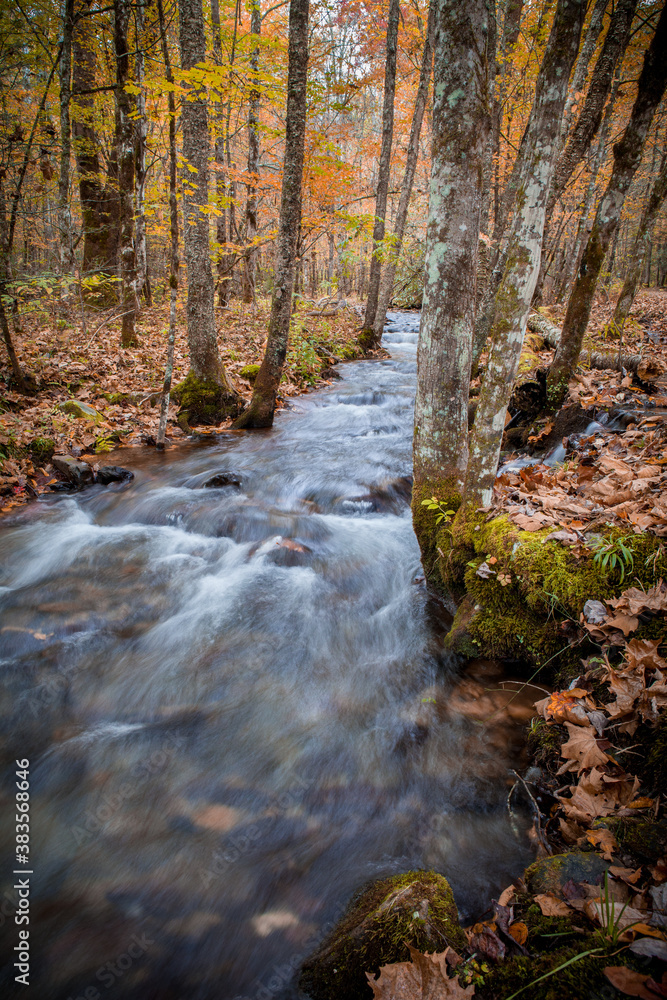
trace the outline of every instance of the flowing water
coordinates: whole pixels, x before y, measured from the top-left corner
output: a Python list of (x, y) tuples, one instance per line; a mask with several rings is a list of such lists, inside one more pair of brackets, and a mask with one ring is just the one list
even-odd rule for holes
[[(267, 432), (230, 432), (162, 454), (129, 448), (110, 459), (134, 469), (134, 482), (41, 500), (0, 525), (2, 642), (3, 849), (1, 881), (2, 996), (70, 997), (175, 1000), (294, 997), (297, 966), (355, 891), (368, 880), (422, 866), (447, 873), (464, 918), (480, 913), (530, 858), (526, 843), (506, 814), (507, 774), (515, 748), (496, 743), (466, 712), (454, 665), (440, 651), (441, 628), (424, 588), (408, 502), (418, 315), (391, 314), (384, 341), (392, 359), (343, 365), (341, 381), (299, 399)], [(15, 758), (30, 758), (30, 936), (32, 993), (15, 983), (12, 950), (17, 942), (13, 810)]]

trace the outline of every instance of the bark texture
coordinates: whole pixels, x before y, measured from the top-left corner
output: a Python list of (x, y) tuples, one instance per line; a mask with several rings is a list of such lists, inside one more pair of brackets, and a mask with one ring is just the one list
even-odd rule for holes
[(257, 249), (254, 243), (257, 233), (257, 191), (260, 155), (259, 134), (260, 93), (257, 83), (259, 68), (259, 41), (261, 30), (261, 9), (260, 0), (252, 0), (251, 17), (251, 33), (253, 37), (250, 65), (253, 81), (249, 94), (248, 121), (247, 197), (245, 211), (245, 240), (247, 247), (244, 262), (243, 285), (243, 298), (246, 303), (252, 303), (255, 298), (255, 286), (257, 263)]
[(72, 68), (72, 38), (74, 22), (74, 0), (63, 0), (62, 9), (62, 48), (59, 69), (60, 99), (60, 166), (58, 188), (59, 262), (61, 272), (69, 274), (74, 266), (73, 231), (70, 203), (71, 126), (70, 111)]
[(378, 167), (378, 179), (376, 193), (375, 218), (373, 232), (373, 252), (371, 258), (367, 304), (360, 343), (367, 349), (379, 346), (375, 336), (374, 325), (377, 308), (382, 265), (380, 257), (382, 243), (385, 233), (385, 219), (391, 167), (391, 151), (393, 139), (394, 107), (396, 72), (398, 28), (400, 13), (400, 0), (389, 0), (386, 45), (386, 55), (383, 102), (381, 151)]
[(301, 216), (302, 184), (307, 103), (306, 98), (308, 51), (309, 0), (290, 0), (286, 132), (279, 226), (276, 249), (275, 275), (267, 342), (264, 357), (255, 381), (250, 406), (235, 423), (235, 427), (257, 428), (272, 426), (278, 390), (287, 351), (295, 274), (295, 263)]
[(557, 408), (567, 392), (567, 383), (577, 364), (593, 301), (593, 297), (604, 260), (617, 232), (624, 199), (639, 165), (645, 140), (655, 111), (663, 96), (667, 82), (667, 7), (663, 7), (655, 33), (646, 52), (638, 85), (637, 96), (626, 128), (620, 141), (614, 148), (614, 163), (611, 177), (597, 209), (595, 220), (583, 255), (577, 278), (569, 299), (563, 326), (562, 338), (548, 376), (548, 392), (550, 405)]
[(414, 463), (413, 520), (427, 574), (431, 572), (434, 560), (434, 515), (423, 508), (422, 501), (435, 495), (446, 508), (459, 506), (468, 458), (468, 398), (476, 290), (476, 276), (485, 138), (490, 125), (486, 92), (485, 41), (488, 29), (487, 0), (470, 0), (462, 5), (456, 0), (433, 0), (435, 27), (432, 155), (423, 303), (417, 357), (418, 370), (413, 449)]
[[(188, 343), (191, 367), (196, 379), (216, 382), (227, 389), (231, 400), (236, 396), (223, 367), (217, 345), (214, 305), (214, 287), (210, 253), (208, 203), (208, 160), (210, 147), (207, 106), (204, 93), (191, 84), (188, 93), (183, 96), (181, 115), (184, 165), (183, 176), (184, 202), (183, 234), (188, 283), (187, 310)], [(206, 59), (202, 0), (179, 0), (179, 37), (182, 69), (188, 71)]]
[(373, 339), (375, 346), (380, 343), (393, 290), (398, 260), (400, 256), (418, 157), (421, 130), (428, 92), (433, 56), (434, 15), (430, 6), (417, 94), (415, 104), (407, 153), (405, 170), (400, 193), (393, 235), (393, 244), (381, 274), (376, 315), (373, 327)]
[(465, 503), (485, 505), (490, 502), (498, 461), (507, 407), (518, 368), (528, 316), (539, 268), (547, 199), (554, 168), (570, 74), (578, 51), (586, 8), (586, 0), (559, 0), (544, 58), (537, 80), (535, 100), (529, 126), (528, 144), (532, 154), (526, 160), (518, 185), (517, 213), (509, 245), (504, 273), (497, 294), (488, 365), (483, 381), (471, 436), (465, 484)]

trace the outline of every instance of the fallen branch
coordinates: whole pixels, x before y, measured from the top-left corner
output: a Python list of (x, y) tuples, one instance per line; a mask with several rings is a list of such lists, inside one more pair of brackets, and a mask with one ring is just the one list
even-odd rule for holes
[[(587, 356), (583, 352), (578, 361), (582, 366), (598, 370), (613, 370), (618, 371), (625, 370), (635, 374), (642, 360), (641, 354), (619, 356), (618, 352), (610, 353), (589, 352)], [(548, 348), (555, 349), (560, 341), (561, 332), (559, 328), (544, 316), (538, 313), (531, 313), (528, 318), (527, 325), (529, 330), (540, 335)]]

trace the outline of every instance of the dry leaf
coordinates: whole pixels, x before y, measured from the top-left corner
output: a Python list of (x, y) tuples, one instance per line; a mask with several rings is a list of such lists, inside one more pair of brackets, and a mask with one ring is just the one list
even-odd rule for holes
[(599, 747), (592, 728), (583, 729), (579, 726), (565, 722), (570, 738), (561, 748), (561, 755), (566, 761), (559, 770), (558, 774), (564, 773), (568, 771), (575, 771), (579, 772), (607, 763), (610, 758)]
[(572, 912), (569, 906), (564, 902), (552, 894), (547, 893), (545, 894), (539, 894), (534, 896), (534, 901), (538, 904), (543, 915), (551, 917), (561, 917), (570, 916)]
[(631, 970), (624, 966), (618, 967), (605, 967), (604, 972), (605, 976), (614, 987), (623, 993), (628, 996), (639, 997), (643, 1000), (656, 1000), (656, 993), (652, 992), (646, 985), (650, 978), (649, 976)]
[(366, 977), (372, 989), (375, 1000), (444, 1000), (461, 1000), (475, 996), (474, 985), (464, 988), (460, 986), (456, 978), (450, 978), (447, 973), (447, 957), (449, 949), (442, 953), (422, 954), (408, 944), (411, 957), (411, 962), (395, 963), (381, 967), (378, 980), (366, 972)]
[(618, 845), (615, 838), (611, 832), (604, 828), (591, 830), (586, 833), (586, 840), (595, 847), (599, 847), (604, 858), (608, 860), (612, 860), (612, 854), (618, 850)]
[(518, 921), (510, 925), (509, 929), (509, 933), (516, 942), (521, 945), (524, 945), (528, 937), (528, 928), (525, 923)]

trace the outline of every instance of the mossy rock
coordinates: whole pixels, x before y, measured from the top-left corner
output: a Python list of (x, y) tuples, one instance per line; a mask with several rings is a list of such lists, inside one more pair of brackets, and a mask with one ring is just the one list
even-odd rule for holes
[(184, 380), (173, 388), (172, 395), (180, 407), (178, 417), (179, 424), (183, 429), (183, 423), (188, 427), (199, 425), (214, 425), (231, 416), (236, 416), (240, 409), (239, 395), (230, 391), (214, 379), (199, 379), (191, 370)]
[(96, 424), (100, 423), (103, 419), (103, 415), (87, 403), (72, 399), (59, 403), (56, 409), (80, 419), (86, 419)]
[(240, 370), (239, 375), (247, 381), (253, 384), (258, 374), (260, 369), (260, 364), (247, 364)]
[(627, 818), (605, 817), (604, 823), (613, 833), (619, 845), (621, 853), (628, 854), (639, 863), (649, 864), (657, 862), (665, 853), (667, 849), (667, 824), (663, 821), (658, 821), (652, 817), (631, 817)]
[(601, 884), (610, 864), (597, 854), (590, 852), (574, 851), (541, 859), (526, 870), (524, 878), (529, 891), (534, 894), (550, 893), (558, 895), (565, 884), (572, 879), (575, 883)]
[(46, 437), (36, 437), (30, 443), (28, 447), (31, 454), (34, 459), (39, 462), (44, 462), (50, 460), (55, 451), (56, 446), (53, 439)]
[(443, 951), (448, 944), (458, 952), (465, 948), (466, 939), (458, 921), (458, 915), (451, 888), (445, 877), (432, 871), (414, 871), (380, 880), (368, 886), (359, 893), (343, 918), (314, 954), (304, 962), (299, 983), (301, 989), (314, 1000), (367, 1000), (373, 995), (364, 973), (377, 973), (381, 965), (409, 960), (408, 943), (422, 952)]
[(359, 333), (357, 339), (359, 346), (363, 352), (367, 352), (373, 348), (375, 341), (374, 332), (372, 328), (363, 328)]

